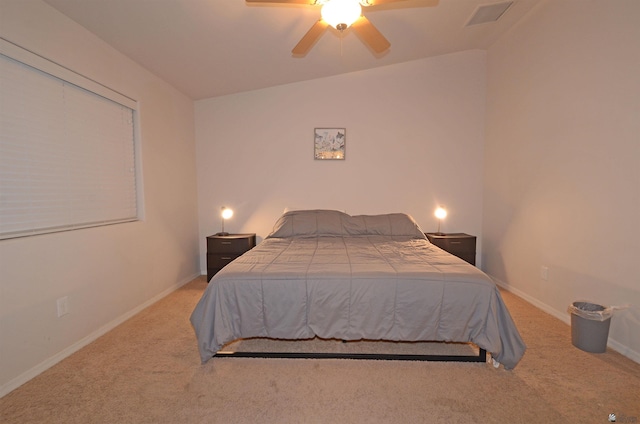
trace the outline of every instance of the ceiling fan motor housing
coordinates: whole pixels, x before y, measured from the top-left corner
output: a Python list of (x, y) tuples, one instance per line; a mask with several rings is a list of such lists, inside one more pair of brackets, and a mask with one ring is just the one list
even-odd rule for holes
[(333, 27), (341, 31), (352, 25), (362, 14), (362, 8), (359, 0), (329, 0), (323, 4), (321, 11), (322, 18)]

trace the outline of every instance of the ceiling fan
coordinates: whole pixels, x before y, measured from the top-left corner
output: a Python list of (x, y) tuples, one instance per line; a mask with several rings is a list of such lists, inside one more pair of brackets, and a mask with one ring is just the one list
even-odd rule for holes
[[(316, 6), (321, 6), (321, 18), (309, 30), (292, 50), (292, 54), (298, 56), (305, 56), (311, 48), (330, 25), (341, 32), (350, 27), (354, 29), (360, 37), (374, 52), (379, 54), (385, 51), (390, 47), (390, 43), (382, 34), (362, 13), (362, 7), (368, 7), (382, 5), (407, 0), (246, 0), (247, 3), (264, 3), (297, 4)], [(422, 0), (423, 6), (436, 6), (440, 0)]]

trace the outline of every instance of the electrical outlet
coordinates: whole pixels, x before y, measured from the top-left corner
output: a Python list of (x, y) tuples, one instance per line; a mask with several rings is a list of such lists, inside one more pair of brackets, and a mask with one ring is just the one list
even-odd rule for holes
[(69, 309), (68, 298), (67, 296), (57, 299), (57, 316), (60, 317), (69, 313)]
[(549, 276), (548, 274), (549, 270), (548, 267), (544, 266), (542, 266), (540, 272), (540, 276), (542, 280), (547, 281)]

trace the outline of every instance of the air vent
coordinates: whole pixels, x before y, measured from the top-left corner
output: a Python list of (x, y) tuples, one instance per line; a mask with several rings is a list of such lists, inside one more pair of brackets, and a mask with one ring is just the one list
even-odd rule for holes
[(478, 6), (465, 26), (470, 26), (488, 23), (495, 22), (510, 8), (514, 1), (507, 1), (498, 3), (484, 5)]

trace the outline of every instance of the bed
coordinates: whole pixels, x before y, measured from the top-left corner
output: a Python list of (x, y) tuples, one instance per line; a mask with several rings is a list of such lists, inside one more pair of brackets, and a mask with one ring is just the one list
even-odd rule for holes
[(196, 334), (200, 356), (203, 363), (214, 357), (224, 345), (238, 339), (258, 337), (289, 340), (318, 338), (344, 340), (432, 341), (474, 343), (483, 351), (490, 352), (493, 360), (503, 364), (506, 369), (512, 369), (522, 357), (526, 348), (496, 286), (490, 278), (477, 268), (431, 244), (412, 217), (401, 213), (353, 216), (334, 210), (287, 211), (276, 222), (272, 232), (263, 242), (228, 265), (213, 277), (191, 315), (191, 321)]

